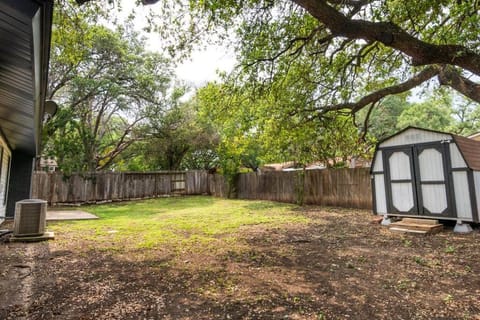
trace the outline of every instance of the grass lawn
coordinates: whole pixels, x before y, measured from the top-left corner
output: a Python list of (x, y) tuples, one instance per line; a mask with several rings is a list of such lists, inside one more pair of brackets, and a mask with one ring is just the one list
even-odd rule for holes
[(431, 236), (408, 235), (392, 233), (380, 225), (371, 223), (373, 217), (370, 211), (284, 204), (262, 201), (228, 200), (201, 196), (170, 198), (92, 206), (81, 208), (100, 216), (99, 220), (50, 223), (47, 228), (55, 232), (56, 240), (42, 243), (9, 243), (0, 245), (0, 319), (196, 319), (480, 319), (480, 257), (478, 229), (467, 235), (454, 234), (450, 228)]
[(87, 207), (84, 209), (96, 215), (101, 219), (95, 220), (64, 222), (50, 225), (48, 229), (57, 232), (59, 242), (72, 240), (72, 235), (76, 238), (80, 235), (83, 244), (87, 239), (90, 246), (104, 250), (125, 251), (146, 248), (165, 248), (186, 250), (194, 248), (198, 250), (215, 247), (217, 243), (222, 242), (236, 243), (236, 233), (243, 227), (255, 225), (267, 225), (273, 227), (278, 227), (288, 223), (308, 223), (309, 219), (293, 210), (296, 206), (271, 202), (255, 201), (250, 202), (198, 196), (200, 197), (188, 197), (165, 198), (126, 203), (120, 203)]

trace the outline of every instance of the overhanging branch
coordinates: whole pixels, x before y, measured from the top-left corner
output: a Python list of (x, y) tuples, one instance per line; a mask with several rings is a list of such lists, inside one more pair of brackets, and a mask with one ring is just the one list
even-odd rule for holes
[(387, 87), (366, 95), (356, 102), (351, 102), (328, 106), (324, 108), (324, 111), (333, 111), (345, 109), (349, 109), (353, 114), (366, 106), (377, 102), (383, 98), (389, 95), (399, 94), (400, 93), (405, 92), (427, 81), (440, 73), (439, 67), (430, 66), (425, 69), (411, 78), (406, 81), (393, 86)]
[(469, 98), (477, 102), (480, 102), (480, 85), (464, 77), (453, 68), (443, 68), (440, 72), (438, 77), (440, 82), (440, 84), (449, 86)]
[(477, 53), (461, 45), (437, 45), (425, 42), (417, 38), (412, 36), (396, 25), (390, 22), (386, 23), (382, 22), (375, 23), (370, 21), (350, 19), (340, 12), (328, 4), (326, 0), (291, 0), (308, 11), (315, 18), (325, 25), (334, 35), (351, 39), (363, 39), (367, 41), (379, 41), (386, 45), (402, 52), (411, 57), (413, 65), (446, 64), (458, 66), (467, 70), (477, 75), (480, 75), (480, 55)]

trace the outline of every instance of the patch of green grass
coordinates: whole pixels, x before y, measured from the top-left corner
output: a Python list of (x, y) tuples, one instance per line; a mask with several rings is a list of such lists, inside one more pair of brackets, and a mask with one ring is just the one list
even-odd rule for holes
[(403, 239), (402, 241), (404, 246), (407, 247), (411, 247), (412, 245), (412, 241), (408, 239)]
[(409, 279), (400, 279), (397, 283), (396, 288), (400, 290), (415, 289), (417, 285), (416, 282), (413, 281)]
[(449, 294), (448, 294), (443, 297), (443, 301), (445, 304), (449, 304), (453, 302), (454, 298), (453, 295)]
[(240, 230), (241, 226), (249, 226), (259, 224), (267, 224), (271, 226), (280, 226), (287, 223), (307, 223), (309, 219), (293, 211), (297, 206), (265, 201), (254, 201), (232, 200), (201, 196), (188, 197), (163, 198), (140, 201), (90, 206), (83, 209), (96, 215), (101, 219), (95, 220), (61, 222), (49, 225), (49, 229), (58, 233), (82, 238), (95, 243), (102, 243), (106, 245), (113, 251), (112, 245), (134, 248), (153, 248), (163, 244), (168, 244), (178, 247), (189, 247), (199, 245), (205, 246), (214, 245), (222, 237), (226, 242), (235, 238), (234, 233)]
[(451, 245), (448, 245), (445, 249), (445, 253), (449, 253), (450, 254), (455, 253), (455, 247)]
[(428, 266), (428, 262), (427, 260), (423, 258), (418, 256), (414, 256), (413, 259), (418, 265), (424, 266)]

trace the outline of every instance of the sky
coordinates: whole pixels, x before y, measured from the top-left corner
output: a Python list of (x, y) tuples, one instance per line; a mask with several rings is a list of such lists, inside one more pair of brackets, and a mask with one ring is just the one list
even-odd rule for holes
[[(228, 72), (232, 70), (235, 64), (235, 59), (233, 53), (226, 48), (218, 46), (209, 46), (204, 50), (194, 50), (192, 53), (191, 58), (184, 61), (176, 67), (175, 71), (177, 78), (184, 81), (189, 85), (195, 88), (198, 88), (203, 86), (210, 81), (219, 80), (217, 71), (224, 71)], [(159, 41), (154, 38), (149, 40), (150, 44)]]
[(187, 83), (192, 85), (197, 88), (204, 85), (209, 81), (218, 80), (218, 76), (217, 71), (224, 71), (228, 72), (232, 70), (235, 64), (235, 60), (232, 53), (229, 53), (227, 49), (216, 46), (215, 47), (211, 46), (204, 51), (195, 51), (192, 56), (192, 59), (181, 64), (176, 68), (176, 73), (179, 78), (185, 80)]
[[(234, 52), (225, 47), (211, 45), (201, 50), (193, 50), (190, 58), (177, 65), (175, 72), (177, 79), (183, 81), (188, 85), (194, 88), (200, 88), (210, 81), (219, 80), (217, 71), (223, 71), (228, 72), (232, 70), (235, 64)], [(135, 25), (140, 32), (145, 25), (142, 18), (146, 16), (146, 10), (154, 10), (157, 5), (139, 6), (135, 5), (135, 1), (129, 0), (121, 0), (121, 6), (124, 12), (130, 12), (134, 6), (137, 13)], [(145, 34), (148, 38), (147, 49), (153, 51), (160, 51), (160, 45), (162, 41), (159, 34), (153, 33)]]

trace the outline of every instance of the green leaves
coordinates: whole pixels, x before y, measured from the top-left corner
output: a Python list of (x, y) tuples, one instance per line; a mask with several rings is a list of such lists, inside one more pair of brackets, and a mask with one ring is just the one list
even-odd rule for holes
[(158, 110), (166, 107), (172, 74), (170, 62), (158, 54), (148, 53), (145, 49), (145, 42), (128, 24), (112, 28), (97, 23), (96, 19), (100, 15), (108, 19), (110, 14), (94, 4), (81, 9), (65, 1), (62, 6), (58, 4), (54, 19), (49, 90), (49, 97), (59, 102), (60, 108), (58, 119), (47, 125), (46, 129), (48, 133), (44, 142), (44, 152), (58, 157), (60, 168), (68, 173), (74, 171), (92, 171), (105, 169), (111, 166), (115, 159), (133, 143), (143, 137), (140, 126), (148, 115), (147, 111), (153, 106)]
[(351, 157), (363, 155), (367, 149), (359, 140), (359, 133), (348, 113), (331, 112), (324, 115), (320, 109), (316, 109), (316, 101), (310, 97), (315, 94), (315, 87), (305, 79), (303, 65), (292, 65), (284, 78), (275, 79), (266, 87), (251, 86), (246, 82), (243, 87), (236, 86), (232, 80), (220, 85), (211, 84), (199, 91), (198, 96), (201, 114), (207, 119), (211, 121), (220, 133), (221, 138), (218, 153), (225, 172), (237, 171), (242, 167), (255, 169), (268, 162), (294, 161), (301, 166), (316, 162), (321, 162), (326, 165), (334, 165)]
[(195, 101), (183, 103), (179, 101), (182, 95), (183, 90), (177, 89), (172, 94), (168, 109), (163, 109), (150, 108), (142, 128), (144, 138), (134, 144), (130, 150), (121, 156), (121, 162), (115, 167), (120, 170), (147, 170), (145, 171), (192, 169), (204, 169), (208, 170), (216, 167), (218, 160), (215, 150), (218, 140), (218, 136), (213, 128), (199, 119), (195, 107)]
[(423, 102), (412, 104), (402, 112), (398, 119), (397, 128), (400, 129), (404, 128), (410, 125), (433, 130), (446, 131), (451, 131), (453, 124), (451, 102), (444, 103), (436, 99), (431, 99)]

